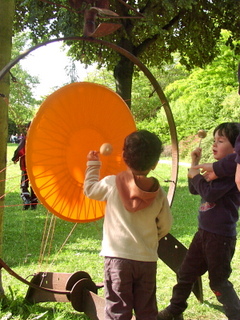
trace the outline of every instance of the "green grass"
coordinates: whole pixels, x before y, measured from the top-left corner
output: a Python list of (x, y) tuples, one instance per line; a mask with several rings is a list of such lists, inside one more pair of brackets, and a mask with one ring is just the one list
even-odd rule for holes
[[(12, 164), (11, 159), (16, 145), (8, 145), (7, 180), (4, 220), (3, 259), (13, 270), (29, 281), (35, 272), (62, 272), (73, 273), (81, 270), (89, 273), (95, 283), (102, 282), (103, 278), (103, 258), (99, 256), (102, 234), (102, 220), (90, 223), (78, 224), (64, 246), (65, 241), (75, 224), (60, 219), (48, 213), (44, 207), (39, 204), (36, 211), (23, 211), (19, 191), (20, 172), (18, 164)], [(72, 320), (77, 319), (84, 320), (88, 319), (85, 315), (74, 310), (70, 303), (48, 302), (31, 305), (24, 302), (28, 286), (19, 281), (2, 269), (2, 279), (6, 297), (2, 302), (0, 312), (0, 319), (65, 319)], [(180, 166), (178, 183), (172, 207), (174, 218), (174, 223), (171, 233), (181, 241), (184, 245), (188, 246), (197, 228), (197, 213), (199, 197), (190, 195), (187, 188), (186, 167)], [(204, 303), (200, 304), (192, 293), (188, 301), (189, 306), (184, 315), (186, 320), (201, 320), (205, 319), (212, 320), (226, 319), (221, 310), (221, 306), (217, 301), (208, 286), (207, 274), (202, 277), (203, 285)], [(176, 275), (159, 259), (158, 264), (157, 287), (157, 298), (159, 310), (168, 305), (173, 285), (176, 283)], [(49, 229), (45, 227), (46, 217), (48, 217), (48, 221), (55, 220), (56, 224), (52, 243), (47, 245), (44, 259), (40, 255), (41, 244), (44, 231)], [(239, 271), (240, 267), (240, 246), (238, 242), (232, 265), (233, 271), (230, 279), (234, 284), (236, 290), (240, 297)], [(165, 163), (159, 165), (156, 171), (156, 175), (164, 189), (168, 190), (168, 184), (163, 181), (170, 177), (171, 167)], [(103, 295), (103, 291), (99, 289), (99, 295)]]

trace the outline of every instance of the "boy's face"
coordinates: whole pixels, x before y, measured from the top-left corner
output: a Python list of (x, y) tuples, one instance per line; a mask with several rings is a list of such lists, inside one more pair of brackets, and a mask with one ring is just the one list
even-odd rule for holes
[(234, 148), (229, 141), (226, 136), (219, 136), (218, 131), (215, 133), (214, 140), (212, 149), (213, 151), (213, 155), (216, 160), (219, 160), (230, 154), (234, 152)]

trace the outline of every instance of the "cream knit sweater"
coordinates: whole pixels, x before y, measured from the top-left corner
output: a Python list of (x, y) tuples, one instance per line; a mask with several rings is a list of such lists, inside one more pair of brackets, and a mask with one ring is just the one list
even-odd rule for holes
[[(84, 186), (84, 192), (87, 197), (97, 200), (107, 202), (104, 220), (102, 246), (101, 255), (111, 257), (115, 257), (129, 259), (139, 261), (157, 261), (158, 257), (157, 253), (158, 243), (159, 239), (165, 236), (170, 230), (172, 223), (172, 217), (166, 195), (163, 189), (159, 186), (158, 190), (154, 192), (147, 192), (140, 189), (135, 183), (133, 175), (130, 171), (125, 171), (121, 173), (123, 178), (117, 181), (121, 184), (121, 189), (131, 190), (123, 196), (120, 196), (119, 189), (117, 185), (115, 175), (107, 176), (99, 181), (99, 173), (101, 165), (101, 161), (88, 161)], [(136, 201), (145, 202), (147, 203), (139, 210), (128, 208), (131, 201), (134, 205)], [(124, 203), (127, 203), (127, 210)], [(127, 195), (130, 199), (125, 199)]]

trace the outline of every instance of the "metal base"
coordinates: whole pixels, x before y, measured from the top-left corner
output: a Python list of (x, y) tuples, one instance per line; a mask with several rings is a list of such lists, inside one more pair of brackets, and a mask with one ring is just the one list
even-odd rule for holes
[[(79, 271), (73, 274), (69, 273), (52, 273), (42, 272), (35, 274), (30, 283), (37, 285), (39, 288), (29, 286), (25, 299), (28, 303), (49, 302), (70, 302), (76, 311), (83, 312), (92, 320), (104, 320), (105, 299), (97, 295), (98, 289), (103, 287), (103, 284), (95, 284), (92, 280), (89, 274), (83, 271)], [(47, 288), (62, 292), (63, 293), (56, 293), (51, 291), (41, 290), (41, 287), (46, 289)], [(132, 320), (137, 319), (133, 315)]]
[[(104, 315), (105, 299), (97, 295), (98, 289), (103, 287), (103, 284), (95, 284), (88, 273), (84, 271), (79, 271), (74, 273), (56, 273), (42, 272), (35, 274), (30, 283), (35, 285), (34, 287), (29, 286), (25, 299), (27, 301), (31, 303), (46, 302), (70, 302), (76, 311), (83, 312), (92, 320), (104, 320)], [(184, 258), (187, 251), (187, 248), (174, 237), (170, 234), (169, 234), (159, 241), (158, 251), (159, 258), (175, 272), (177, 272)], [(199, 301), (203, 303), (203, 294), (201, 277), (199, 277), (193, 288), (193, 292)], [(133, 315), (132, 320), (136, 319)]]
[(70, 302), (66, 294), (60, 294), (49, 291), (41, 290), (41, 287), (52, 289), (55, 289), (61, 291), (66, 291), (66, 284), (69, 279), (72, 275), (71, 273), (58, 273), (40, 272), (35, 274), (30, 282), (40, 287), (39, 290), (34, 287), (29, 286), (28, 290), (25, 297), (25, 300), (30, 303), (48, 302)]

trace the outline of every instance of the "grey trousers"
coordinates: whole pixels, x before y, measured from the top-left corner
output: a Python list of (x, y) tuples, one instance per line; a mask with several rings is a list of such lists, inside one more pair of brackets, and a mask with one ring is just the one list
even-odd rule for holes
[(156, 287), (156, 278), (157, 262), (144, 262), (125, 259), (105, 257), (105, 277), (104, 281), (105, 289), (106, 306), (105, 311), (105, 320), (130, 320), (134, 311), (136, 316), (136, 320), (157, 320)]

